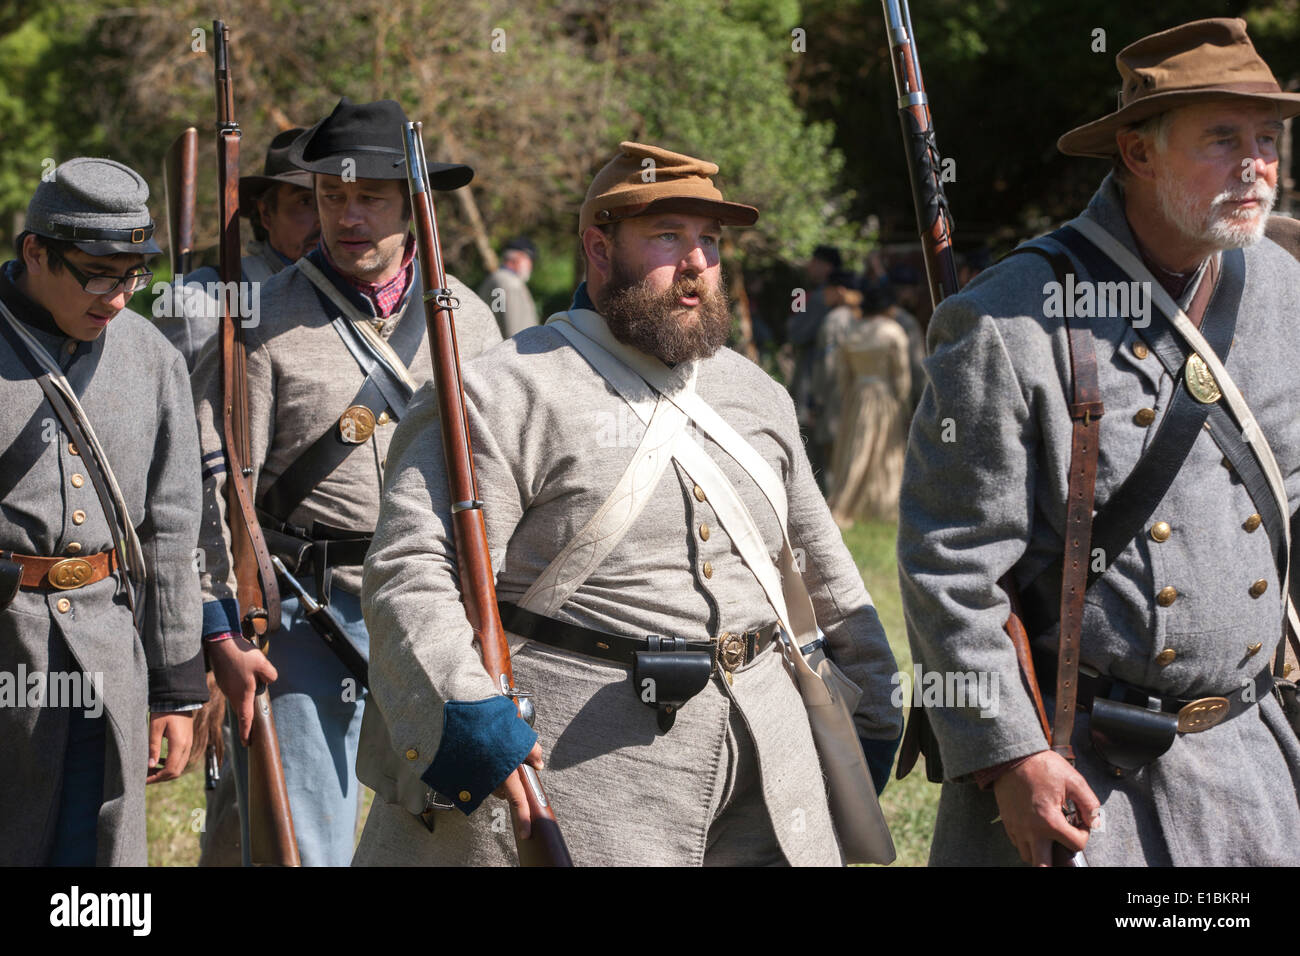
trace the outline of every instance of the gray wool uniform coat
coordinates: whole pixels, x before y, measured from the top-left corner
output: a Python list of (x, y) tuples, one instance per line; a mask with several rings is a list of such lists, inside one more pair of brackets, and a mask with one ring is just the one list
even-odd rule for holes
[[(91, 585), (63, 592), (24, 589), (0, 615), (0, 672), (101, 674), (108, 743), (102, 808), (99, 815), (97, 866), (146, 865), (145, 786), (148, 757), (148, 712), (189, 709), (207, 699), (200, 642), (200, 594), (194, 559), (199, 517), (198, 445), (187, 373), (182, 358), (144, 316), (124, 309), (95, 341), (79, 345), (61, 333), (28, 326), (59, 363), (80, 401), (112, 467), (140, 539), (148, 570), (148, 583), (136, 593), (144, 608), (138, 636), (121, 582), (124, 570)], [(31, 374), (6, 341), (0, 340), (0, 548), (26, 555), (71, 557), (111, 551), (115, 537), (77, 449)], [(48, 857), (57, 820), (71, 707), (0, 705), (0, 865), (43, 865)]]
[[(264, 490), (322, 434), (333, 427), (359, 390), (366, 376), (330, 323), (339, 310), (326, 311), (305, 274), (295, 263), (262, 285), (260, 321), (245, 331), (252, 476), (250, 480), (259, 500)], [(279, 516), (308, 529), (315, 522), (368, 535), (378, 518), (380, 492), (395, 422), (375, 408), (378, 422), (372, 435), (321, 481), (291, 515)], [(204, 517), (201, 539), (207, 561), (202, 580), (205, 602), (235, 598), (235, 580), (229, 552), (229, 528), (225, 521), (227, 476), (223, 467), (209, 464), (204, 479)], [(222, 450), (220, 348), (206, 349), (192, 378), (204, 459)], [(493, 316), (471, 290), (449, 274), (449, 285), (460, 300), (456, 323), (460, 355), (470, 357), (501, 340)], [(418, 262), (405, 306), (383, 321), (377, 332), (387, 340), (405, 316), (424, 324)], [(423, 332), (409, 371), (417, 385), (433, 377), (427, 335)], [(332, 583), (355, 595), (360, 593), (360, 567), (337, 567)]]
[[(670, 733), (658, 733), (655, 711), (637, 698), (626, 666), (512, 638), (515, 685), (536, 695), (536, 726), (547, 762), (544, 781), (577, 865), (700, 865), (711, 827), (737, 774), (738, 750), (727, 726), (738, 717), (757, 751), (761, 805), (787, 863), (837, 865), (842, 858), (830, 824), (822, 778), (802, 700), (775, 646), (735, 673), (732, 686), (718, 674), (680, 710)], [(353, 865), (510, 864), (517, 859), (504, 802), (491, 798), (473, 813), (439, 811), (432, 835), (416, 817), (428, 789), (421, 779), (439, 750), (445, 702), (485, 700), (496, 692), (479, 659), (461, 606), (445, 467), (433, 393), (427, 386), (395, 437), (380, 522), (366, 565), (363, 598), (371, 639), (372, 706), (367, 709), (357, 773), (377, 793)], [(501, 602), (516, 601), (609, 495), (644, 432), (640, 419), (554, 327), (527, 329), (465, 366), (464, 379), (474, 460)], [(584, 626), (632, 637), (655, 633), (700, 641), (766, 626), (775, 616), (700, 489), (672, 462), (629, 532), (555, 616)], [(855, 718), (861, 737), (895, 739), (902, 721), (888, 699), (895, 663), (876, 611), (811, 474), (787, 393), (757, 366), (725, 347), (699, 363), (696, 391), (765, 458), (787, 489), (791, 541), (805, 558), (805, 581), (837, 664), (865, 690)], [(754, 482), (700, 430), (693, 435), (735, 486), (774, 556), (782, 551), (781, 529)]]
[[(946, 770), (930, 862), (941, 864), (1011, 864), (1020, 860), (1000, 823), (994, 794), (971, 783), (972, 772), (1045, 749), (1045, 741), (1003, 626), (1009, 605), (995, 582), (1010, 569), (1022, 589), (1062, 549), (1071, 425), (1067, 410), (1068, 354), (1062, 320), (1044, 318), (1044, 284), (1054, 280), (1050, 265), (1037, 256), (1020, 254), (988, 270), (937, 310), (929, 330), (928, 383), (912, 427), (902, 493), (898, 551), (904, 608), (915, 660), (929, 672), (988, 672), (1000, 683), (997, 716), (981, 717), (975, 707), (928, 709)], [(1265, 532), (1246, 521), (1258, 508), (1205, 431), (1147, 525), (1167, 521), (1173, 532), (1164, 542), (1144, 533), (1129, 544), (1086, 595), (1080, 659), (1100, 672), (1159, 694), (1183, 698), (1235, 694), (1265, 667), (1282, 631), (1279, 584)], [(1103, 804), (1103, 818), (1085, 847), (1091, 865), (1230, 865), (1300, 863), (1300, 808), (1297, 804), (1300, 747), (1273, 696), (1204, 732), (1179, 735), (1169, 752), (1147, 767), (1118, 779), (1107, 772), (1089, 742), (1087, 713), (1078, 713), (1072, 742), (1080, 771)], [(1300, 405), (1293, 390), (1300, 373), (1294, 323), (1300, 312), (1300, 266), (1272, 241), (1245, 249), (1245, 285), (1227, 369), (1247, 398), (1279, 462), (1293, 515), (1300, 500)], [(1093, 319), (1102, 401), (1096, 507), (1103, 505), (1151, 441), (1180, 382), (1170, 379), (1125, 317)], [(1108, 177), (1084, 213), (1135, 252), (1118, 183)], [(1160, 606), (1155, 595), (1169, 585), (1178, 591), (1173, 604)], [(1134, 417), (1141, 408), (1155, 410), (1155, 421), (1144, 426)], [(1035, 644), (1055, 648), (1056, 628)], [(1267, 588), (1258, 598), (1250, 590), (1261, 579)]]

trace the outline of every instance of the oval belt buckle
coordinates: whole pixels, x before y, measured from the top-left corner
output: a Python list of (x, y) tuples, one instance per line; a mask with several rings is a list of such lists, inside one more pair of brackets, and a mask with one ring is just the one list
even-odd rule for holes
[(79, 588), (89, 582), (94, 573), (93, 567), (88, 561), (78, 558), (69, 558), (60, 561), (51, 566), (47, 574), (48, 579), (52, 587), (61, 590), (67, 590)]
[(343, 441), (352, 444), (361, 444), (368, 440), (375, 430), (376, 422), (374, 413), (364, 405), (354, 405), (347, 408), (342, 414), (339, 420), (340, 435)]
[(1178, 732), (1183, 733), (1194, 733), (1204, 731), (1218, 724), (1227, 716), (1229, 709), (1229, 701), (1223, 697), (1206, 697), (1191, 702), (1183, 706), (1178, 713)]
[(1222, 393), (1207, 365), (1199, 354), (1193, 353), (1188, 359), (1185, 366), (1185, 377), (1188, 389), (1192, 396), (1198, 401), (1205, 404), (1212, 404), (1220, 400)]

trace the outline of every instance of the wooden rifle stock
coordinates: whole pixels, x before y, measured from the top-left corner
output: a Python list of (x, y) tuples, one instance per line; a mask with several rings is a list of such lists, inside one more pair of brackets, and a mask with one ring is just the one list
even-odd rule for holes
[(189, 127), (174, 140), (166, 154), (164, 164), (164, 179), (169, 231), (169, 257), (173, 278), (190, 272), (193, 247), (194, 217), (197, 183), (198, 135), (197, 128)]
[[(405, 130), (405, 153), (423, 287), (425, 312), (437, 393), (440, 427), (448, 473), (460, 584), (466, 615), (481, 653), (483, 665), (501, 692), (515, 700), (521, 717), (528, 718), (532, 703), (518, 694), (514, 686), (508, 643), (500, 617), (481, 501), (478, 497), (454, 324), (455, 300), (447, 288), (421, 135), (422, 123), (407, 123)], [(527, 796), (531, 820), (530, 839), (516, 840), (521, 866), (573, 866), (557, 820), (536, 771), (523, 764), (517, 771)]]
[[(941, 177), (941, 162), (915, 44), (907, 0), (881, 0), (890, 41), (891, 57), (904, 143), (908, 153), (908, 169), (933, 307), (937, 308), (942, 300), (960, 289), (952, 243), (952, 223)], [(997, 582), (1009, 599), (1010, 613), (1004, 629), (1013, 646), (1021, 673), (1036, 708), (1049, 748), (1053, 739), (1033, 661), (1030, 640), (1022, 620), (1019, 597), (1010, 573)], [(1060, 843), (1053, 843), (1053, 862), (1059, 866), (1086, 866), (1082, 852), (1071, 855)], [(911, 721), (924, 715), (912, 714)]]
[[(214, 57), (217, 103), (218, 189), (220, 240), (221, 318), (223, 434), (227, 459), (228, 517), (243, 636), (267, 651), (266, 637), (278, 627), (280, 617), (279, 594), (270, 555), (255, 514), (249, 480), (250, 447), (243, 324), (234, 316), (234, 305), (241, 298), (232, 292), (242, 280), (238, 211), (240, 128), (234, 117), (233, 87), (229, 65), (229, 30), (221, 20), (214, 21)], [(248, 807), (251, 861), (256, 865), (300, 866), (299, 857), (267, 688), (259, 684), (249, 745)]]

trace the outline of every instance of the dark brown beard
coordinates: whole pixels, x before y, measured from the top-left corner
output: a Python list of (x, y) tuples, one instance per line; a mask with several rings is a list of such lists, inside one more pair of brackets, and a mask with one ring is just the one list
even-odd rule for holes
[[(653, 291), (646, 278), (638, 278), (624, 271), (619, 260), (614, 258), (609, 285), (603, 290), (598, 305), (612, 333), (620, 342), (656, 357), (668, 365), (711, 356), (726, 343), (731, 325), (729, 301), (724, 288), (725, 276), (720, 281), (719, 288), (713, 290), (700, 277), (682, 277), (663, 293)], [(685, 310), (678, 301), (679, 296), (699, 296), (700, 303), (694, 311), (697, 321), (683, 325), (679, 315)]]

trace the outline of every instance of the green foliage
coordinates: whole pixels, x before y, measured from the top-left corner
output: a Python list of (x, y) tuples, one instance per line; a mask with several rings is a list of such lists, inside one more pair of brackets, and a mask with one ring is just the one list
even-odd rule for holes
[(84, 11), (70, 3), (56, 2), (33, 8), (26, 18), (9, 24), (11, 29), (0, 38), (0, 130), (0, 234), (12, 236), (8, 227), (16, 214), (20, 218), (43, 174), (68, 158), (97, 151), (107, 139), (104, 127), (88, 121), (87, 104), (92, 92), (84, 87), (84, 79), (68, 66), (76, 63), (90, 42), (89, 19)]
[(726, 195), (758, 206), (761, 216), (755, 229), (740, 237), (741, 248), (757, 259), (804, 257), (821, 241), (853, 246), (856, 234), (843, 217), (844, 196), (837, 196), (837, 180), (844, 158), (831, 145), (835, 129), (830, 122), (810, 123), (792, 100), (785, 73), (794, 56), (790, 29), (797, 7), (791, 3), (772, 10), (753, 3), (728, 4), (719, 0), (682, 0), (639, 6), (638, 15), (619, 24), (624, 53), (618, 65), (631, 113), (626, 117), (607, 115), (609, 126), (666, 147), (709, 158), (720, 166), (719, 182)]

